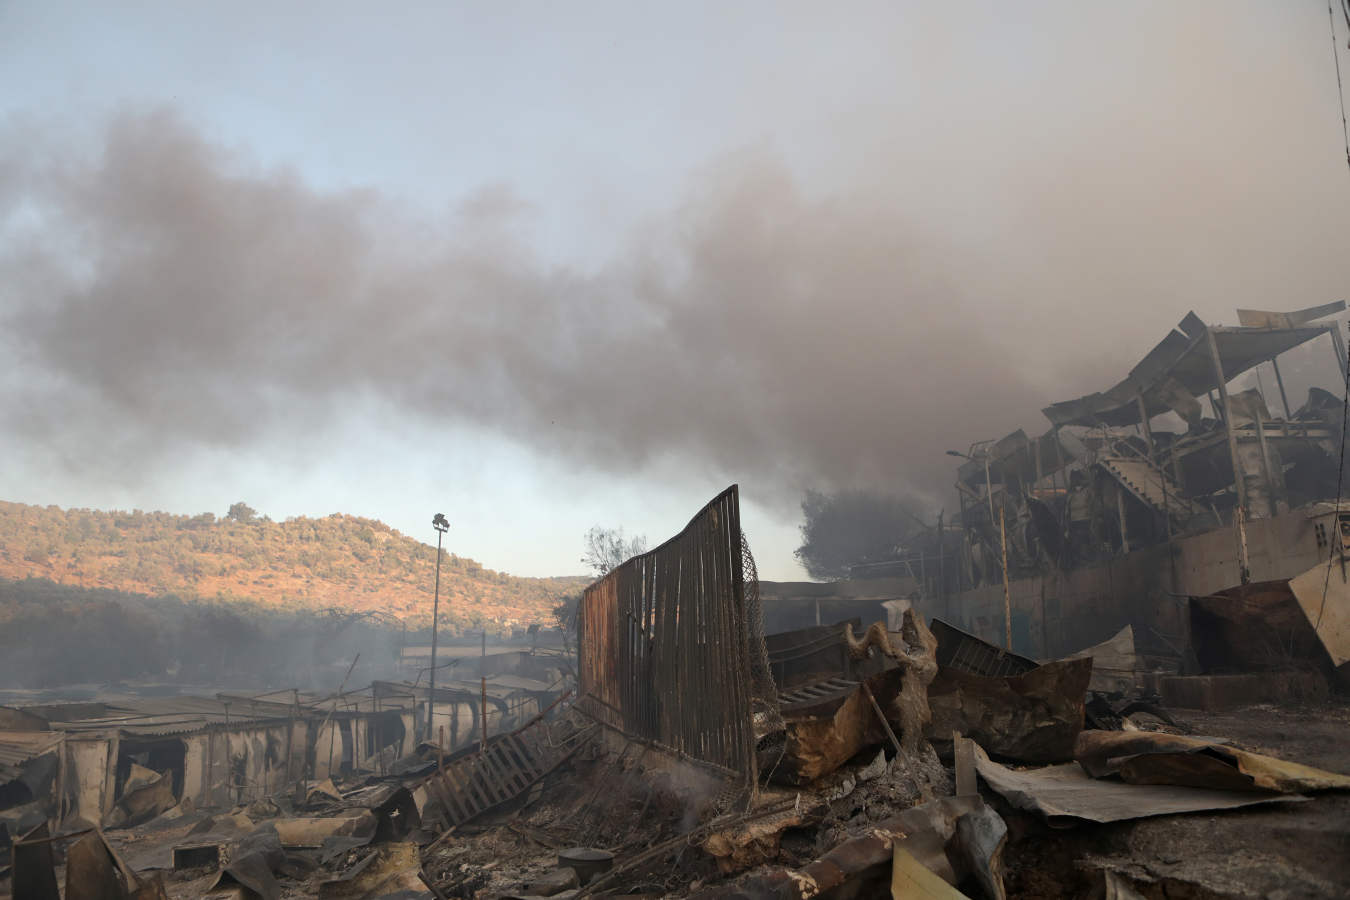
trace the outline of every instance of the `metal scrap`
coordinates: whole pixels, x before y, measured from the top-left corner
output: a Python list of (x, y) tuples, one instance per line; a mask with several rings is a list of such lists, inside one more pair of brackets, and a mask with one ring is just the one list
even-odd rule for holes
[(146, 822), (177, 805), (179, 800), (174, 796), (172, 775), (168, 772), (161, 773), (133, 764), (124, 793), (106, 819), (105, 825), (111, 828), (132, 826)]
[(1137, 688), (1138, 666), (1132, 626), (1127, 625), (1108, 640), (1068, 656), (1071, 659), (1090, 658), (1093, 664), (1088, 689), (1096, 692), (1120, 694), (1132, 693)]
[(1038, 665), (1035, 661), (994, 645), (962, 630), (936, 617), (931, 623), (931, 632), (937, 641), (936, 656), (939, 667), (957, 669), (973, 674), (994, 677), (1019, 675), (1033, 670)]
[[(801, 686), (779, 697), (783, 729), (781, 740), (765, 740), (760, 765), (768, 771), (771, 782), (802, 786), (835, 770), (868, 746), (888, 740), (903, 757), (917, 752), (923, 737), (923, 728), (930, 715), (927, 699), (928, 685), (936, 671), (935, 640), (913, 610), (906, 610), (900, 635), (887, 632), (882, 622), (871, 625), (861, 640), (853, 637), (851, 623), (844, 624), (844, 636), (851, 655), (861, 660), (873, 648), (892, 666), (859, 682), (833, 677), (819, 684)], [(900, 722), (900, 737), (891, 727), (887, 710)]]
[(60, 900), (60, 893), (55, 871), (55, 865), (48, 825), (44, 822), (15, 842), (12, 848), (12, 875), (11, 884), (14, 896), (31, 900)]
[(1075, 756), (1084, 770), (1097, 779), (1117, 774), (1124, 782), (1136, 785), (1177, 785), (1236, 791), (1266, 791), (1287, 793), (1350, 789), (1350, 776), (1330, 772), (1225, 745), (1202, 738), (1143, 731), (1124, 732), (1086, 731), (1079, 736)]
[(108, 844), (101, 831), (93, 830), (82, 837), (73, 844), (67, 854), (65, 900), (124, 900), (141, 886), (135, 874)]
[[(958, 884), (969, 878), (983, 885), (989, 897), (999, 900), (1003, 897), (1001, 853), (1007, 830), (1000, 817), (977, 797), (940, 799), (913, 808), (876, 824), (866, 833), (838, 845), (821, 858), (799, 869), (761, 869), (730, 883), (721, 884), (697, 893), (693, 897), (783, 898), (787, 900), (803, 900), (829, 892), (831, 897), (873, 897), (885, 892), (890, 885), (895, 847), (903, 846), (950, 884)], [(959, 823), (966, 818), (984, 820), (982, 824), (973, 822), (959, 835)]]
[[(770, 781), (798, 786), (807, 784), (837, 769), (863, 749), (887, 739), (872, 706), (860, 684), (849, 685), (818, 700), (783, 706), (784, 736), (781, 748), (765, 753)], [(901, 689), (902, 669), (891, 669), (867, 679), (868, 690), (879, 704), (889, 704)]]
[(1265, 794), (1248, 791), (1231, 791), (1163, 785), (1139, 785), (1092, 777), (1077, 763), (1059, 764), (1031, 770), (1015, 770), (993, 762), (978, 745), (975, 749), (977, 771), (989, 786), (1015, 807), (1040, 814), (1053, 826), (1064, 827), (1090, 822), (1103, 823), (1179, 813), (1226, 809), (1267, 803), (1300, 801), (1307, 799), (1297, 795)]
[(945, 746), (954, 731), (966, 735), (999, 756), (1034, 763), (1056, 762), (1072, 759), (1076, 740), (1083, 727), (1086, 692), (1092, 669), (1092, 659), (1073, 659), (1048, 663), (1020, 675), (987, 677), (948, 667), (940, 669), (928, 692), (933, 718), (928, 730), (929, 741)]
[(699, 511), (684, 530), (654, 550), (631, 559), (585, 590), (579, 609), (580, 678), (581, 700), (600, 721), (626, 734), (648, 740), (743, 776), (747, 784), (757, 779), (755, 741), (751, 712), (753, 671), (748, 637), (752, 626), (746, 604), (738, 489), (734, 484)]

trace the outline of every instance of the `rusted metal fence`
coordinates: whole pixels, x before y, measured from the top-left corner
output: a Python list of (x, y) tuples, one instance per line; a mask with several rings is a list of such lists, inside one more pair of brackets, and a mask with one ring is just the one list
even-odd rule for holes
[(746, 613), (738, 491), (734, 484), (704, 507), (679, 534), (653, 550), (629, 560), (586, 590), (580, 608), (580, 682), (584, 706), (599, 720), (626, 733), (752, 779), (756, 776), (751, 702), (750, 627)]

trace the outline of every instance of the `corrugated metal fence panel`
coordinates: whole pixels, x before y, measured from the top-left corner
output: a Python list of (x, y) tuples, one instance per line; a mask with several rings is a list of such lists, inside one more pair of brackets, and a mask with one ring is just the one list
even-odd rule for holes
[(596, 701), (588, 706), (600, 719), (632, 735), (650, 740), (715, 765), (755, 778), (754, 736), (751, 717), (748, 625), (744, 602), (738, 491), (734, 484), (704, 507), (680, 533), (652, 551), (629, 560), (585, 591), (580, 616), (581, 689)]
[(624, 727), (618, 713), (622, 707), (619, 699), (617, 629), (615, 619), (617, 613), (616, 582), (613, 578), (606, 578), (587, 589), (583, 596), (580, 620), (582, 624), (582, 642), (586, 649), (580, 656), (580, 680), (583, 691), (600, 701), (594, 712), (599, 719), (615, 727)]

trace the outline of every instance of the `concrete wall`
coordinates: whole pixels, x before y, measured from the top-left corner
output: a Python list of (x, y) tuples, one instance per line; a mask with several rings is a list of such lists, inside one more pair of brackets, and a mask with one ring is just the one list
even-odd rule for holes
[[(285, 723), (224, 728), (218, 726), (206, 731), (183, 735), (185, 750), (183, 799), (190, 799), (199, 806), (223, 806), (252, 800), (284, 789), (289, 782), (299, 778), (304, 770), (304, 753), (307, 723), (299, 720), (292, 725)], [(287, 759), (288, 739), (290, 752), (289, 769)]]
[[(344, 731), (350, 735), (347, 758), (358, 768), (377, 769), (379, 747), (367, 748), (368, 735), (375, 726), (373, 714), (340, 715), (326, 722), (320, 719), (218, 726), (195, 732), (150, 738), (144, 740), (181, 740), (184, 746), (182, 797), (201, 807), (224, 807), (278, 793), (307, 774), (310, 753), (314, 762), (313, 779), (322, 780), (341, 770), (344, 757)], [(122, 740), (118, 735), (67, 735), (63, 748), (62, 821), (99, 824), (115, 804), (115, 773)], [(405, 732), (397, 754), (412, 752), (419, 720), (413, 710), (396, 710)], [(477, 738), (475, 711), (464, 703), (454, 708), (460, 722), (461, 744)], [(437, 705), (438, 723), (449, 725), (449, 708)], [(532, 700), (520, 708), (538, 710)]]
[(111, 743), (108, 739), (99, 737), (84, 738), (68, 736), (64, 744), (63, 805), (61, 818), (64, 825), (99, 825), (102, 820), (105, 796), (111, 784), (107, 776)]
[[(438, 702), (435, 707), (432, 734), (429, 742), (436, 743), (437, 729), (444, 728), (446, 751), (452, 751), (480, 741), (482, 726), (479, 717), (477, 703), (458, 703)], [(538, 714), (541, 708), (538, 698), (529, 694), (521, 693), (501, 702), (489, 696), (487, 729), (489, 737), (514, 730)]]
[[(1170, 654), (1186, 640), (1187, 626), (1183, 619), (1185, 596), (1210, 594), (1241, 584), (1237, 528), (1228, 527), (1174, 540), (1172, 548), (1162, 544), (1095, 565), (1012, 581), (1010, 587), (1014, 652), (1044, 659), (1066, 655), (1108, 639), (1127, 624), (1132, 624), (1140, 651)], [(1319, 563), (1327, 552), (1317, 546), (1313, 525), (1320, 521), (1334, 537), (1334, 516), (1329, 513), (1314, 518), (1301, 511), (1250, 521), (1245, 525), (1252, 581), (1289, 579)], [(947, 596), (945, 602), (929, 601), (925, 614), (940, 617), (1002, 647), (1005, 637), (1003, 588), (999, 583)]]

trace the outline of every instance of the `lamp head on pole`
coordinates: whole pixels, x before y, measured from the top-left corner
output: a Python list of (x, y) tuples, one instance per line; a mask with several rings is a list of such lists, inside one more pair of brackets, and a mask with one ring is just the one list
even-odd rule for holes
[(442, 513), (436, 513), (432, 521), (433, 528), (439, 532), (444, 533), (450, 528), (448, 521)]

